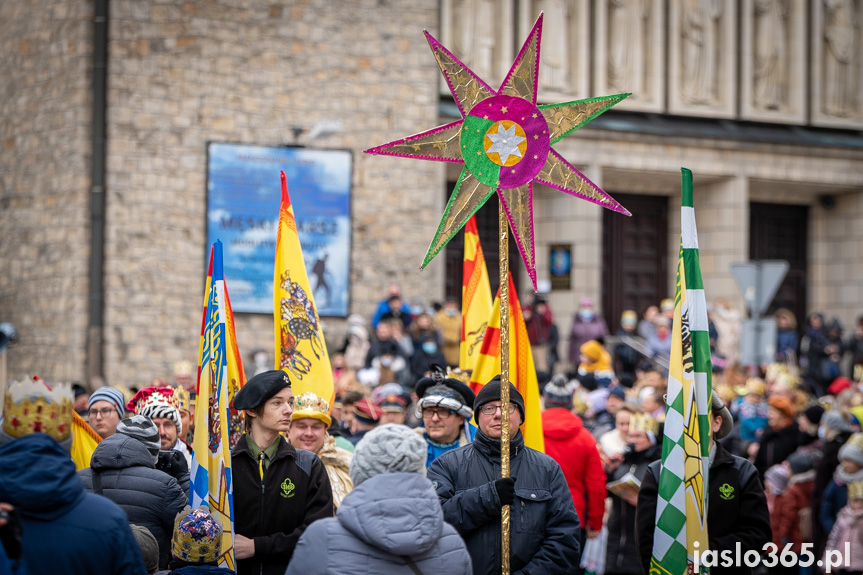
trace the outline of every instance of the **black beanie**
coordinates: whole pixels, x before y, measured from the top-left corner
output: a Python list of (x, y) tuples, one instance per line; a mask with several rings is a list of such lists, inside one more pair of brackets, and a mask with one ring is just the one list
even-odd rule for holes
[[(481, 406), (496, 400), (500, 401), (500, 390), (501, 380), (499, 375), (496, 376), (480, 389), (474, 402), (474, 419), (478, 424)], [(514, 385), (509, 383), (510, 402), (516, 404), (521, 414), (522, 422), (525, 420), (525, 407), (524, 400), (522, 396)]]
[(813, 405), (805, 409), (803, 413), (812, 424), (818, 425), (821, 420), (825, 410), (819, 405)]

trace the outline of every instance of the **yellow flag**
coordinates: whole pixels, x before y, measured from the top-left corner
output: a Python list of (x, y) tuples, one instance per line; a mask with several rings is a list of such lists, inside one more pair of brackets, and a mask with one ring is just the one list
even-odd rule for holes
[(102, 439), (77, 413), (73, 412), (72, 431), (72, 442), (71, 455), (77, 470), (90, 467), (90, 463), (93, 452)]
[(281, 200), (274, 272), (275, 365), (275, 369), (281, 369), (291, 374), (293, 394), (298, 397), (307, 392), (312, 392), (327, 403), (328, 413), (331, 412), (335, 393), (332, 370), (304, 261), (293, 209), (289, 196), (285, 173), (281, 171)]
[(480, 352), (480, 346), (486, 330), (492, 309), (491, 288), (486, 264), (479, 238), (475, 216), (471, 216), (465, 227), (462, 296), (462, 325), (459, 366), (462, 371), (473, 370)]
[[(516, 290), (510, 274), (509, 279), (509, 379), (520, 392), (525, 402), (525, 420), (521, 426), (525, 445), (539, 451), (544, 452), (544, 439), (542, 425), (538, 383), (529, 341)], [(500, 336), (501, 332), (500, 313), (500, 293), (498, 292), (493, 304), (491, 313), (474, 370), (471, 376), (470, 386), (477, 393), (486, 383), (500, 373)]]

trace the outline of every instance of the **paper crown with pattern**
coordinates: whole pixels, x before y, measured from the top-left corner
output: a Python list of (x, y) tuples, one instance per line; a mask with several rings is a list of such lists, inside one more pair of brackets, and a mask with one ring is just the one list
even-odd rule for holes
[(195, 370), (195, 366), (189, 361), (183, 360), (174, 363), (173, 367), (173, 371), (175, 376), (186, 375), (190, 376), (194, 374)]
[(647, 433), (652, 433), (655, 435), (658, 431), (659, 424), (657, 420), (648, 414), (640, 413), (636, 413), (631, 416), (629, 429), (632, 431), (641, 431)]
[(172, 555), (176, 558), (191, 563), (204, 563), (216, 561), (221, 553), (221, 548), (223, 528), (219, 521), (204, 508), (199, 508), (186, 513), (182, 511), (175, 520), (171, 546)]
[(169, 418), (174, 422), (179, 433), (181, 429), (181, 425), (178, 400), (175, 394), (176, 389), (162, 385), (161, 387), (149, 387), (139, 390), (135, 395), (127, 404), (126, 408), (136, 414), (151, 418)]
[(292, 417), (292, 421), (294, 420), (307, 418), (319, 420), (323, 422), (329, 427), (332, 421), (329, 414), (330, 407), (328, 402), (313, 392), (308, 391), (301, 394), (295, 398), (295, 408)]
[(863, 499), (863, 481), (853, 481), (848, 484), (848, 500), (859, 499)]
[(15, 438), (37, 433), (43, 433), (60, 442), (69, 439), (72, 431), (72, 406), (74, 394), (69, 383), (55, 384), (52, 389), (41, 379), (35, 378), (31, 381), (12, 382), (7, 389), (2, 430), (9, 436)]
[(178, 410), (190, 412), (190, 398), (189, 393), (184, 389), (180, 387), (175, 387), (177, 388), (173, 388), (173, 392)]

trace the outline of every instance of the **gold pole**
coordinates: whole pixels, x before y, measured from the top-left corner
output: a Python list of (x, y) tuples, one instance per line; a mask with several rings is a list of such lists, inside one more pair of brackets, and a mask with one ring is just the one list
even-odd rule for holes
[[(509, 227), (503, 202), (499, 200), (499, 249), (500, 271), (500, 334), (501, 370), (501, 478), (509, 478), (510, 470), (510, 456), (509, 383), (509, 278), (508, 251)], [(501, 561), (502, 575), (510, 575), (510, 505), (504, 505), (501, 510)]]

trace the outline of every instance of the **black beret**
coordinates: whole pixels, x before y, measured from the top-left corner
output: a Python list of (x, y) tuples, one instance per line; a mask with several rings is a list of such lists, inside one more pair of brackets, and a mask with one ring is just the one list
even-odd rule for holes
[(232, 404), (235, 409), (240, 410), (255, 409), (271, 398), (283, 389), (291, 386), (291, 382), (286, 372), (282, 370), (270, 370), (256, 375), (249, 379), (245, 384), (235, 395)]

